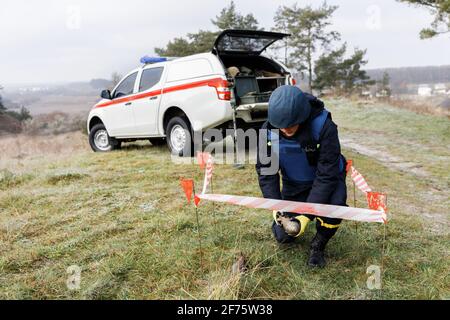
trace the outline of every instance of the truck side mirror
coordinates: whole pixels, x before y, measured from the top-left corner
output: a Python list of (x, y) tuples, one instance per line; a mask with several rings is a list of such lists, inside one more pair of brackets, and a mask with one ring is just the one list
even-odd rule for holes
[(104, 99), (112, 100), (110, 99), (112, 99), (110, 90), (103, 90), (101, 93), (101, 97)]

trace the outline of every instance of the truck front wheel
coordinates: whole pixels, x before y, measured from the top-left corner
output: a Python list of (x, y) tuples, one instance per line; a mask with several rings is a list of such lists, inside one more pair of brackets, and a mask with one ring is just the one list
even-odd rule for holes
[(190, 127), (189, 122), (186, 118), (178, 117), (174, 117), (168, 122), (166, 130), (167, 142), (168, 147), (172, 154), (180, 156), (188, 157), (192, 156), (193, 152), (193, 141)]
[(100, 123), (95, 125), (90, 131), (89, 136), (89, 143), (93, 151), (98, 152), (107, 152), (116, 149), (120, 148), (121, 142), (116, 139), (109, 136), (106, 129), (104, 125)]

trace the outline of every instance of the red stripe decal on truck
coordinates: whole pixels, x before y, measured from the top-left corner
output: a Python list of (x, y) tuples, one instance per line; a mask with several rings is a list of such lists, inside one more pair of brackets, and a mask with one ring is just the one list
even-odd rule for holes
[(210, 85), (215, 83), (225, 81), (221, 78), (212, 78), (214, 79), (209, 79), (190, 83), (169, 87), (153, 91), (142, 93), (137, 94), (109, 101), (95, 105), (94, 108), (99, 108), (117, 104), (119, 103), (128, 102), (149, 97), (155, 96), (163, 94), (197, 87), (206, 86)]
[(136, 100), (141, 99), (148, 97), (159, 95), (161, 94), (162, 89), (159, 89), (159, 90), (143, 93), (138, 94), (121, 98), (120, 98), (102, 103), (95, 105), (94, 109), (95, 108), (97, 108), (106, 107), (112, 105)]

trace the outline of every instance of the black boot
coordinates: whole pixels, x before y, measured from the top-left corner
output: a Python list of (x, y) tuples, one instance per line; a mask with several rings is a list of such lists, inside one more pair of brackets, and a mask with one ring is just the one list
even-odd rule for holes
[(324, 253), (325, 247), (329, 239), (323, 235), (317, 232), (311, 243), (310, 258), (309, 256), (308, 265), (311, 267), (321, 267), (319, 268), (325, 267), (326, 263), (324, 256)]

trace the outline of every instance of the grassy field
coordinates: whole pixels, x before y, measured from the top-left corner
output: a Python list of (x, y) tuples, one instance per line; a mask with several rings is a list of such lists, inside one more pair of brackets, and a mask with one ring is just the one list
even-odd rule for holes
[[(259, 299), (450, 299), (449, 258), (449, 121), (445, 118), (417, 114), (380, 104), (367, 105), (341, 100), (326, 101), (339, 127), (341, 139), (349, 146), (344, 153), (364, 175), (374, 190), (387, 192), (391, 219), (386, 228), (385, 254), (382, 262), (383, 225), (345, 222), (327, 248), (328, 266), (317, 271), (306, 266), (310, 241), (314, 234), (314, 225), (310, 224), (305, 235), (294, 244), (279, 246), (270, 233), (271, 214), (266, 211), (255, 211), (227, 205), (202, 202), (199, 209), (202, 246), (200, 251), (194, 208), (186, 205), (179, 184), (179, 177), (193, 177), (199, 185), (203, 175), (196, 165), (174, 165), (166, 148), (141, 144), (127, 145), (120, 151), (97, 155), (89, 150), (84, 136), (77, 134), (38, 138), (34, 142), (22, 137), (0, 139), (0, 299), (37, 299), (216, 299), (220, 298)], [(214, 192), (260, 196), (253, 165), (239, 171), (227, 165), (217, 165), (214, 177)], [(369, 290), (366, 285), (369, 265), (383, 265), (382, 290)], [(81, 269), (80, 290), (68, 290), (66, 283), (68, 278), (67, 267), (77, 264)], [(231, 274), (232, 265), (241, 254), (247, 259), (248, 270), (243, 274)], [(357, 193), (357, 206), (365, 206), (363, 195)], [(349, 182), (349, 205), (353, 204), (352, 187)]]

